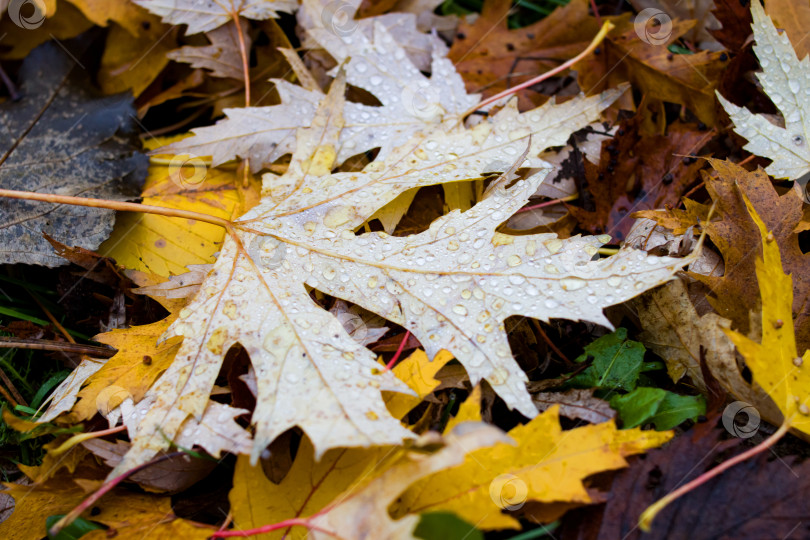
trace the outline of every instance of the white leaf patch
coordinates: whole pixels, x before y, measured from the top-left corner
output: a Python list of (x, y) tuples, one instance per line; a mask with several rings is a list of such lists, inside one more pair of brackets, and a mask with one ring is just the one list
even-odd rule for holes
[(776, 178), (797, 179), (810, 171), (810, 58), (799, 60), (786, 34), (777, 32), (772, 20), (766, 15), (759, 1), (753, 1), (752, 5), (753, 29), (756, 42), (754, 49), (763, 70), (757, 77), (769, 97), (782, 114), (784, 127), (772, 122), (762, 115), (755, 114), (728, 101), (718, 94), (718, 98), (734, 123), (734, 131), (749, 141), (744, 148), (754, 154), (771, 159), (772, 163), (765, 169), (768, 174)]

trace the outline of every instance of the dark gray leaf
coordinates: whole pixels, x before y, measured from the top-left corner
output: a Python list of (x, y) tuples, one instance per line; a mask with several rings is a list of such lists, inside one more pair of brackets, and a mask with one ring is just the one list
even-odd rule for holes
[[(138, 152), (131, 95), (97, 96), (92, 91), (87, 72), (76, 60), (88, 46), (89, 40), (74, 41), (66, 45), (69, 53), (59, 44), (51, 42), (38, 47), (24, 60), (19, 75), (22, 100), (0, 104), (0, 187), (8, 189), (117, 200), (130, 200), (138, 197), (149, 159)], [(55, 254), (52, 247), (42, 236), (43, 231), (63, 244), (94, 250), (106, 239), (113, 227), (115, 213), (110, 210), (0, 198), (0, 263), (24, 263), (57, 266), (67, 262)]]

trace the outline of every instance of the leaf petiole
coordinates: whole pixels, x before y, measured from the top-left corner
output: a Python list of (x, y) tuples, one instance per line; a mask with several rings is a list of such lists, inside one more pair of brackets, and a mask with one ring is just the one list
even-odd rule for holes
[(230, 231), (233, 225), (229, 220), (192, 211), (126, 202), (118, 201), (43, 193), (0, 189), (0, 197), (73, 205), (109, 209), (121, 211), (127, 211), (148, 213), (172, 217), (191, 219), (205, 222), (220, 226)]
[(757, 445), (717, 466), (670, 493), (647, 508), (639, 518), (639, 526), (643, 532), (649, 532), (653, 521), (659, 512), (675, 500), (693, 490), (732, 467), (746, 460), (763, 452), (778, 442), (788, 431), (790, 427), (790, 419), (786, 419), (777, 431)]

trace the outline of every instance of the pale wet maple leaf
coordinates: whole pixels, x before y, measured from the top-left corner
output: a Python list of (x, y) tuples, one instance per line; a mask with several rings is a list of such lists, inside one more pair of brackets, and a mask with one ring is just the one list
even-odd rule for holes
[[(588, 98), (582, 97), (519, 114), (514, 103), (478, 126), (444, 125), (414, 137), (359, 173), (332, 173), (345, 127), (342, 116), (344, 79), (341, 73), (319, 107), (310, 127), (297, 130), (296, 149), (287, 173), (280, 177), (266, 176), (266, 198), (239, 220), (235, 239), (226, 240), (220, 256), (167, 336), (185, 337), (175, 361), (145, 396), (152, 404), (133, 434), (133, 447), (113, 474), (148, 460), (178, 434), (187, 417), (202, 415), (227, 350), (238, 342), (248, 351), (256, 376), (258, 395), (253, 420), (253, 461), (276, 436), (297, 425), (308, 435), (319, 456), (329, 448), (394, 444), (415, 436), (387, 412), (380, 390), (410, 392), (391, 372), (381, 373), (374, 355), (352, 338), (335, 317), (310, 299), (309, 287), (356, 304), (410, 330), (422, 342), (429, 357), (446, 348), (465, 366), (473, 385), (485, 378), (506, 403), (530, 418), (538, 413), (525, 386), (527, 378), (512, 356), (503, 323), (511, 315), (591, 321), (610, 326), (601, 309), (623, 301), (670, 278), (688, 260), (653, 256), (628, 248), (609, 258), (593, 260), (605, 237), (575, 237), (562, 241), (552, 234), (509, 236), (496, 232), (498, 226), (525, 204), (550, 169), (537, 156), (544, 148), (563, 144), (571, 132), (593, 121), (618, 93)], [(481, 177), (482, 173), (510, 161), (514, 165), (490, 186), (484, 199), (467, 212), (455, 211), (433, 222), (427, 231), (407, 237), (394, 237), (378, 232), (357, 235), (355, 231), (379, 208), (414, 187)]]
[(734, 124), (734, 131), (749, 141), (744, 148), (752, 153), (773, 160), (765, 170), (768, 174), (778, 178), (799, 179), (810, 171), (810, 59), (806, 56), (800, 61), (786, 34), (778, 32), (771, 19), (765, 13), (758, 0), (751, 4), (755, 44), (754, 49), (763, 70), (757, 77), (764, 90), (782, 115), (785, 124), (779, 125), (763, 115), (753, 113), (726, 100), (718, 92), (718, 98)]
[[(238, 220), (213, 267), (191, 279), (177, 278), (166, 289), (195, 293), (163, 338), (184, 337), (175, 360), (126, 416), (132, 447), (110, 477), (143, 463), (202, 425), (212, 426), (210, 396), (228, 349), (238, 343), (249, 353), (256, 380), (257, 403), (251, 419), (253, 463), (276, 436), (297, 425), (307, 434), (318, 457), (331, 448), (399, 444), (416, 436), (388, 413), (380, 391), (412, 392), (390, 371), (382, 372), (374, 354), (349, 334), (339, 319), (312, 300), (311, 288), (353, 303), (411, 331), (431, 358), (444, 348), (461, 361), (473, 384), (486, 379), (507, 405), (532, 418), (538, 413), (525, 384), (528, 379), (511, 354), (503, 321), (513, 315), (588, 321), (611, 326), (601, 311), (668, 280), (688, 259), (651, 256), (629, 247), (601, 260), (596, 253), (607, 237), (577, 237), (561, 240), (553, 234), (510, 236), (495, 230), (527, 202), (552, 167), (537, 156), (547, 148), (565, 145), (571, 134), (593, 122), (624, 90), (613, 90), (592, 98), (581, 96), (558, 105), (553, 100), (534, 110), (519, 114), (515, 100), (494, 115), (464, 122), (465, 113), (477, 103), (477, 97), (468, 95), (449, 62), (434, 51), (433, 73), (429, 80), (413, 66), (381, 24), (375, 27), (374, 41), (359, 33), (340, 38), (317, 36), (342, 63), (327, 95), (287, 84), (279, 87), (284, 103), (260, 121), (270, 133), (277, 128), (284, 136), (270, 140), (261, 135), (245, 148), (261, 164), (282, 150), (293, 155), (283, 176), (265, 175), (263, 201)], [(466, 212), (453, 211), (433, 222), (426, 231), (406, 237), (356, 232), (371, 216), (406, 191), (434, 184), (490, 179), (484, 198)], [(379, 147), (377, 158), (359, 172), (332, 172), (345, 158)], [(215, 449), (245, 452), (244, 433), (233, 430), (234, 410), (221, 413), (234, 447), (212, 440)], [(346, 82), (373, 93), (381, 107), (345, 102)], [(242, 154), (230, 147), (218, 160)], [(225, 139), (207, 142), (214, 151)]]
[(184, 24), (188, 26), (185, 34), (189, 35), (213, 30), (232, 20), (236, 16), (258, 20), (278, 17), (278, 12), (292, 12), (297, 6), (297, 2), (293, 0), (132, 0), (138, 5), (161, 17), (165, 23), (176, 25)]

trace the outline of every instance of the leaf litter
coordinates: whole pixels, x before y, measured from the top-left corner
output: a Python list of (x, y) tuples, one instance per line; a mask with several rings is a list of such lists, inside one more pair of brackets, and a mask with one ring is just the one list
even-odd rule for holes
[[(807, 67), (792, 50), (802, 31), (792, 22), (781, 36), (757, 2), (752, 7), (755, 50), (764, 71), (758, 76), (771, 105), (743, 84), (743, 69), (755, 59), (745, 38), (747, 14), (723, 2), (710, 17), (707, 5), (674, 22), (663, 43), (646, 30), (626, 14), (609, 19), (620, 27), (569, 72), (493, 105), (465, 88), (492, 95), (509, 86), (515, 68), (493, 67), (487, 51), (546, 70), (585, 49), (582, 35), (548, 25), (585, 23), (592, 35), (604, 17), (580, 0), (519, 31), (470, 15), (453, 38), (457, 17), (435, 2), (382, 5), (199, 0), (119, 2), (108, 18), (137, 38), (136, 20), (186, 27), (157, 50), (153, 69), (121, 77), (105, 70), (103, 88), (132, 88), (142, 120), (174, 100), (224, 118), (152, 151), (149, 182), (141, 195), (164, 214), (122, 219), (102, 251), (117, 258), (142, 287), (132, 292), (120, 277), (107, 325), (95, 339), (118, 349), (110, 359), (84, 357), (40, 413), (24, 407), (2, 417), (28, 440), (49, 440), (41, 466), (20, 468), (45, 496), (26, 506), (23, 484), (7, 484), (20, 506), (0, 531), (22, 521), (37, 538), (71, 524), (73, 534), (134, 534), (157, 525), (157, 534), (220, 537), (244, 535), (415, 537), (434, 527), (489, 531), (555, 521), (609, 499), (611, 471), (628, 466), (627, 458), (669, 441), (707, 433), (714, 421), (742, 439), (723, 411), (723, 389), (780, 429), (680, 488), (670, 487), (641, 516), (642, 527), (677, 498), (763, 449), (791, 445), (784, 433), (805, 431), (802, 371), (806, 335), (803, 264), (807, 225), (800, 140), (790, 155), (761, 138), (784, 139), (801, 124), (801, 101), (792, 87)], [(147, 489), (194, 496), (219, 470), (233, 476), (230, 507), (235, 523), (216, 518), (220, 531), (171, 514), (167, 497), (160, 498), (163, 515), (121, 520), (109, 504), (131, 496), (119, 483), (127, 477)], [(773, 161), (765, 172), (797, 182), (772, 182), (720, 127), (717, 98), (752, 151)], [(158, 298), (168, 315), (142, 326), (126, 311), (134, 292)], [(482, 54), (461, 59), (461, 76), (451, 62), (469, 36), (483, 32)], [(531, 42), (560, 53), (559, 58), (523, 58)], [(302, 49), (288, 48), (289, 18), (294, 11)], [(67, 8), (47, 15), (48, 29), (72, 20)], [(200, 186), (184, 182), (196, 166), (208, 167)], [(107, 24), (88, 3), (72, 2), (97, 24)], [(767, 11), (785, 24), (785, 7), (773, 1)], [(58, 252), (76, 262), (69, 238), (62, 238)], [(108, 164), (126, 169), (133, 154), (121, 153)], [(237, 453), (236, 470), (214, 460)], [(188, 235), (173, 216), (187, 216)], [(182, 48), (165, 55), (176, 36)], [(687, 466), (671, 459), (671, 474)], [(611, 235), (572, 236), (574, 230)], [(768, 63), (772, 48), (783, 61)], [(720, 159), (695, 159), (697, 151)]]

